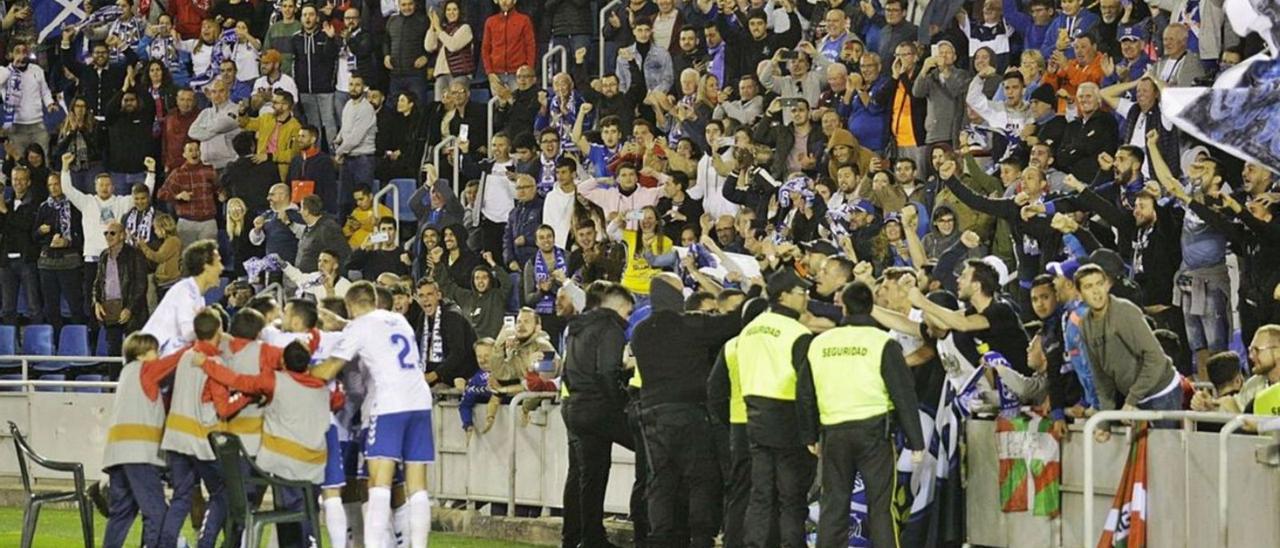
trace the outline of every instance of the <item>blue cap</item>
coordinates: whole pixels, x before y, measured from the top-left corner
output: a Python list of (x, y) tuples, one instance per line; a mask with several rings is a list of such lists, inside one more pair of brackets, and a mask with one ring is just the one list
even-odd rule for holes
[(1139, 26), (1130, 26), (1122, 29), (1117, 36), (1118, 41), (1135, 40), (1145, 42), (1148, 40), (1145, 30)]
[(1063, 277), (1070, 280), (1074, 279), (1074, 275), (1081, 265), (1077, 259), (1072, 258), (1065, 261), (1057, 262), (1051, 262), (1046, 265), (1046, 272), (1053, 275)]
[(875, 215), (876, 209), (874, 205), (871, 201), (865, 199), (861, 199), (854, 204), (853, 208), (855, 211), (859, 211)]

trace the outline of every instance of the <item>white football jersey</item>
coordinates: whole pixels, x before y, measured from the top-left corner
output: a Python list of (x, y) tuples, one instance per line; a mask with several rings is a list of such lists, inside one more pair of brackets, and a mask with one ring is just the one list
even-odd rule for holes
[(412, 328), (402, 315), (382, 310), (375, 310), (349, 322), (342, 333), (342, 338), (332, 352), (331, 357), (347, 360), (358, 359), (365, 373), (367, 394), (365, 400), (365, 406), (371, 416), (418, 410), (431, 410), (432, 396), (419, 365), (419, 352)]

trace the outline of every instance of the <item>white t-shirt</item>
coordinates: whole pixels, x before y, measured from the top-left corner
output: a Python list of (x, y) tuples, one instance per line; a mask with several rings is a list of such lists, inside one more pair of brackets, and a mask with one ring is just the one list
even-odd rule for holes
[(572, 217), (576, 192), (563, 192), (558, 184), (544, 197), (543, 214), (543, 223), (553, 228), (557, 247), (566, 249), (572, 229)]
[[(260, 90), (267, 89), (273, 93), (278, 90), (288, 91), (294, 99), (295, 103), (300, 99), (296, 82), (290, 75), (281, 73), (279, 79), (273, 83), (269, 82), (268, 77), (264, 75), (259, 77), (254, 81), (253, 90), (255, 94)], [(258, 114), (271, 114), (274, 112), (269, 101), (264, 103)]]
[(365, 376), (367, 391), (365, 405), (370, 417), (408, 411), (431, 410), (432, 396), (419, 365), (419, 353), (413, 329), (401, 314), (376, 309), (359, 317), (347, 324), (341, 340), (332, 351), (331, 357), (346, 360), (359, 359)]
[(160, 345), (160, 355), (166, 355), (195, 340), (194, 327), (194, 316), (207, 305), (194, 277), (188, 277), (181, 280), (171, 287), (141, 330), (155, 336)]

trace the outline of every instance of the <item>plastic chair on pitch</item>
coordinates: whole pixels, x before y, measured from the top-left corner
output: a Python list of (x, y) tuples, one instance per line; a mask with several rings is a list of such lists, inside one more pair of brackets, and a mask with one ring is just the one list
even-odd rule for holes
[[(93, 548), (94, 542), (92, 507), (86, 491), (84, 468), (82, 463), (53, 461), (45, 458), (36, 453), (14, 422), (10, 421), (9, 426), (15, 444), (17, 460), (25, 494), (24, 518), (21, 541), (21, 548), (30, 548), (33, 542), (40, 509), (45, 504), (60, 502), (74, 502), (78, 508), (85, 548)], [(35, 465), (54, 471), (72, 473), (75, 491), (43, 492), (34, 491), (28, 461)]]
[[(417, 188), (417, 180), (410, 178), (397, 178), (389, 181), (388, 185), (397, 187), (399, 195), (399, 210), (393, 212), (398, 222), (416, 222), (417, 218), (412, 209), (410, 204), (410, 200)], [(386, 206), (391, 208), (390, 197), (389, 193), (386, 198), (387, 201)]]
[[(228, 510), (224, 526), (224, 535), (228, 538), (233, 538), (237, 531), (243, 531), (244, 546), (257, 547), (267, 526), (285, 523), (310, 523), (317, 548), (323, 548), (323, 544), (317, 505), (318, 495), (315, 485), (308, 482), (285, 480), (262, 471), (245, 451), (239, 437), (233, 434), (218, 432), (212, 432), (207, 435), (224, 482), (225, 495), (228, 501)], [(253, 509), (248, 504), (249, 485), (258, 485), (271, 488), (273, 501), (283, 501), (281, 488), (295, 488), (303, 491), (304, 508), (298, 511)], [(247, 463), (253, 473), (247, 473), (242, 463)]]

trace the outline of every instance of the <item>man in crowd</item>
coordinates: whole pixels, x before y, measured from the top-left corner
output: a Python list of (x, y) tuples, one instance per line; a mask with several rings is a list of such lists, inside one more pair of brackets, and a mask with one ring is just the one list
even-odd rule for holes
[[(212, 104), (203, 110), (188, 131), (188, 136), (199, 143), (199, 161), (216, 169), (221, 169), (237, 158), (232, 142), (235, 135), (241, 131), (238, 121), (240, 110), (238, 106), (229, 100), (229, 90), (226, 83), (216, 79), (205, 88), (205, 93)], [(184, 142), (184, 163), (187, 161)]]
[(113, 221), (106, 225), (104, 232), (108, 247), (100, 255), (92, 294), (95, 317), (105, 329), (108, 355), (120, 355), (124, 336), (142, 326), (146, 313), (147, 278), (149, 266), (142, 253), (126, 242), (124, 225), (118, 221)]
[(200, 145), (192, 140), (187, 142), (184, 149), (185, 163), (169, 173), (166, 181), (158, 193), (158, 198), (170, 203), (174, 208), (178, 218), (178, 234), (185, 247), (198, 240), (207, 239), (217, 239), (216, 217), (219, 188), (216, 173), (213, 168), (201, 162)]
[(366, 90), (364, 77), (357, 74), (350, 77), (349, 88), (349, 99), (342, 107), (341, 129), (335, 142), (334, 157), (341, 167), (341, 183), (338, 190), (340, 213), (345, 213), (352, 209), (347, 197), (359, 184), (366, 184), (373, 179), (375, 160), (374, 156), (377, 130), (376, 117), (373, 107), (366, 98)]
[(298, 84), (299, 100), (303, 117), (309, 125), (323, 128), (323, 142), (331, 146), (338, 133), (338, 125), (335, 119), (336, 110), (334, 100), (337, 60), (341, 45), (331, 22), (320, 23), (316, 6), (306, 5), (301, 10), (302, 30), (293, 36), (290, 43), (294, 53), (294, 77)]

